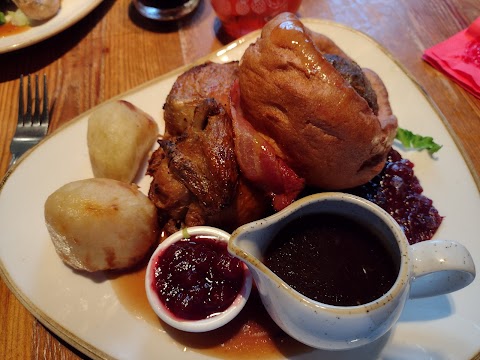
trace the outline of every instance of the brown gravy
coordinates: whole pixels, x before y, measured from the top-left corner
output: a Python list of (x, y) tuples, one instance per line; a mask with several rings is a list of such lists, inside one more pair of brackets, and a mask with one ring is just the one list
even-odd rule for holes
[(392, 256), (379, 237), (368, 228), (346, 217), (332, 214), (312, 214), (299, 217), (292, 221), (279, 231), (267, 250), (264, 262), (269, 268), (288, 284), (307, 297), (323, 303), (339, 306), (355, 306), (373, 301), (389, 291), (395, 281), (398, 274), (398, 269)]
[(263, 306), (256, 290), (253, 289), (246, 307), (242, 311), (234, 320), (222, 328), (206, 333), (208, 334), (182, 332), (171, 327), (161, 321), (152, 310), (145, 295), (144, 285), (145, 267), (135, 271), (121, 275), (111, 280), (112, 286), (121, 304), (129, 311), (148, 322), (161, 328), (180, 345), (213, 357), (229, 359), (272, 359), (280, 357), (288, 357), (313, 351), (315, 350), (293, 339), (282, 331), (271, 319)]
[(6, 24), (0, 26), (0, 38), (12, 35), (23, 32), (31, 28), (28, 26), (15, 26), (10, 23), (6, 23)]

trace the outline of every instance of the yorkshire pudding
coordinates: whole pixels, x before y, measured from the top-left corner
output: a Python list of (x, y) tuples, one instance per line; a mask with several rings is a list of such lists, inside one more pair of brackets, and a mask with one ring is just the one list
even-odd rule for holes
[[(382, 170), (396, 132), (397, 121), (390, 108), (387, 91), (382, 81), (373, 71), (360, 68), (340, 49), (331, 41), (306, 29), (296, 16), (288, 12), (275, 17), (264, 27), (260, 38), (245, 51), (239, 66), (239, 81), (241, 105), (245, 117), (260, 134), (277, 149), (278, 154), (308, 185), (326, 189), (345, 189), (366, 183)], [(353, 78), (360, 80), (357, 87), (345, 73), (354, 70)], [(329, 56), (326, 51), (336, 56)]]

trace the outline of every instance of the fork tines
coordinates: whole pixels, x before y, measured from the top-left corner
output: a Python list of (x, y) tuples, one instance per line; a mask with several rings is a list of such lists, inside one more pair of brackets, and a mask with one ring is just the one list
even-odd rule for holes
[[(41, 108), (40, 86), (37, 74), (35, 77), (35, 91), (34, 98), (32, 98), (31, 78), (28, 74), (27, 89), (27, 101), (25, 110), (23, 75), (20, 76), (19, 104), (17, 124), (15, 133), (10, 144), (10, 151), (12, 155), (10, 163), (10, 166), (14, 164), (18, 158), (45, 137), (48, 131), (49, 123), (47, 84), (46, 75), (44, 75), (43, 86), (43, 107)], [(32, 102), (34, 102), (34, 111), (32, 114)]]
[(36, 74), (35, 78), (34, 112), (32, 114), (32, 97), (31, 76), (28, 74), (27, 83), (27, 108), (25, 113), (24, 98), (24, 94), (23, 75), (20, 76), (19, 99), (19, 103), (18, 118), (24, 126), (44, 124), (48, 124), (48, 99), (47, 84), (46, 73), (43, 77), (43, 96), (42, 100), (43, 106), (40, 110), (40, 102), (41, 104), (40, 95), (38, 74)]

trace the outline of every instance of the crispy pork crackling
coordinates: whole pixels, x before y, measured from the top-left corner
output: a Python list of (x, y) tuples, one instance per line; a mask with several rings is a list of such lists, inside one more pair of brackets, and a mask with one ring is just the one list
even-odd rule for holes
[(306, 184), (325, 189), (345, 189), (366, 183), (382, 170), (396, 132), (397, 121), (391, 110), (386, 89), (380, 78), (373, 71), (363, 69), (364, 77), (368, 80), (364, 87), (371, 86), (376, 95), (378, 108), (373, 107), (346, 78), (345, 74), (335, 68), (334, 63), (344, 63), (337, 58), (327, 60), (326, 52), (347, 58), (344, 52), (331, 41), (308, 30), (292, 13), (282, 13), (272, 20), (264, 27), (261, 37), (247, 49), (240, 63), (239, 76), (242, 109), (250, 123), (277, 149), (278, 153), (297, 174), (306, 180)]

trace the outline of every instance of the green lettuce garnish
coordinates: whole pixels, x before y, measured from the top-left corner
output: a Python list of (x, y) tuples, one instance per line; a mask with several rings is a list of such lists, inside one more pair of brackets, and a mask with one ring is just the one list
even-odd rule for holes
[(436, 143), (435, 142), (432, 137), (428, 136), (424, 136), (416, 134), (410, 131), (399, 127), (396, 134), (396, 139), (400, 141), (405, 148), (412, 148), (420, 151), (426, 149), (431, 155), (440, 150), (443, 146)]
[(19, 9), (18, 8), (15, 12), (11, 11), (8, 11), (7, 16), (11, 18), (11, 23), (16, 26), (28, 26), (30, 23), (29, 18)]
[(5, 14), (4, 13), (0, 11), (0, 25), (4, 25), (6, 22)]

